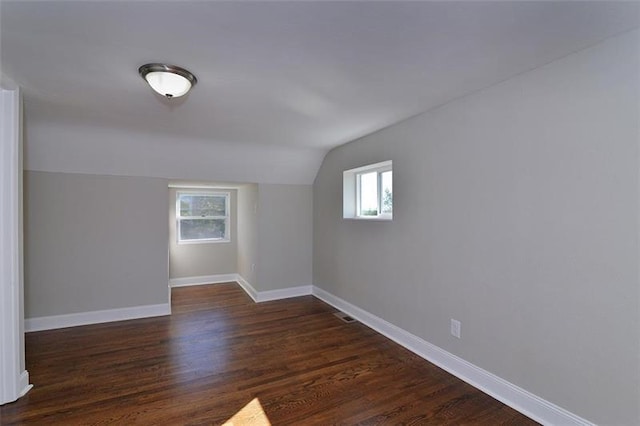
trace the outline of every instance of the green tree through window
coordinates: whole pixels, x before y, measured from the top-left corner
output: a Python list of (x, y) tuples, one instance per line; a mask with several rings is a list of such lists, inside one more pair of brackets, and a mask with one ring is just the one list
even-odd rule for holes
[(228, 211), (229, 193), (200, 193), (178, 192), (177, 197), (177, 218), (178, 242), (190, 242), (229, 241), (228, 228), (229, 216)]

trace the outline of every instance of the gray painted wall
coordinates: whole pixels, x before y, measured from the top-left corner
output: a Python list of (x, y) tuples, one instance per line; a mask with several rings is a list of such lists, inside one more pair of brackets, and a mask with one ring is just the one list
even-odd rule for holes
[(257, 184), (247, 184), (239, 187), (237, 192), (238, 196), (238, 207), (237, 211), (238, 233), (237, 272), (244, 279), (250, 283), (256, 283), (256, 276), (254, 266), (257, 258), (256, 254), (257, 248), (257, 218), (258, 196), (258, 188)]
[(313, 198), (311, 185), (293, 185), (259, 184), (258, 189), (258, 238), (257, 243), (258, 251), (256, 267), (256, 281), (250, 283), (259, 291), (264, 291), (312, 284), (312, 254), (313, 236), (312, 213)]
[[(231, 274), (237, 272), (238, 231), (237, 222), (237, 189), (211, 189), (211, 191), (230, 192), (230, 242), (189, 244), (178, 244), (176, 230), (176, 189), (172, 188), (169, 191), (169, 275), (171, 279), (222, 274)], [(189, 191), (181, 188), (180, 191)], [(199, 192), (203, 189), (194, 189)]]
[(25, 171), (25, 317), (29, 318), (164, 303), (168, 303), (167, 274), (168, 211), (167, 206), (168, 189), (166, 179), (122, 177)]
[[(608, 41), (329, 152), (314, 184), (314, 284), (432, 343), (589, 420), (603, 424), (640, 425), (640, 289), (638, 273), (639, 200), (638, 119), (640, 115), (639, 33), (635, 31)], [(342, 219), (342, 170), (385, 160), (394, 160), (394, 222), (370, 222)], [(455, 339), (448, 333), (451, 317), (462, 321), (462, 339)]]

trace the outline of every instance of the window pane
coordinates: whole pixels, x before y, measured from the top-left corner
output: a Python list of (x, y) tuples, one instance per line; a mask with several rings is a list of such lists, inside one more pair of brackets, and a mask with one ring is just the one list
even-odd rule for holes
[(393, 197), (392, 192), (393, 188), (392, 183), (392, 171), (386, 171), (381, 174), (382, 200), (381, 204), (382, 206), (382, 213), (392, 213), (393, 209)]
[(180, 194), (180, 216), (199, 216), (203, 217), (208, 216), (226, 216), (226, 197), (222, 196), (217, 196), (202, 194), (203, 195), (191, 194)]
[(189, 240), (212, 239), (225, 239), (225, 228), (226, 226), (225, 219), (184, 219), (180, 221), (180, 241)]
[(360, 216), (378, 216), (378, 195), (377, 172), (372, 172), (370, 173), (364, 173), (360, 175)]

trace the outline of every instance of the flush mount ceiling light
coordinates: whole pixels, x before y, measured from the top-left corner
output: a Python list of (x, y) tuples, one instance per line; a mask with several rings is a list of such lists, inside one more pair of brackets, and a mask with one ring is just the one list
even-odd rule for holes
[(169, 65), (158, 63), (150, 63), (142, 66), (138, 70), (140, 75), (144, 78), (154, 91), (168, 98), (173, 98), (182, 96), (189, 92), (192, 86), (197, 83), (197, 79), (192, 73), (185, 69), (174, 65)]

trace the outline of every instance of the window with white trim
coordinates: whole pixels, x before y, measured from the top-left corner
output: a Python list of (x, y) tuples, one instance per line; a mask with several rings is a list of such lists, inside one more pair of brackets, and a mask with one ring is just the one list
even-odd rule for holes
[(393, 215), (393, 180), (392, 161), (386, 161), (345, 171), (343, 175), (343, 217), (353, 219), (368, 219), (391, 220)]
[(178, 191), (176, 198), (176, 214), (178, 243), (197, 243), (226, 242), (230, 241), (229, 207), (230, 197), (230, 192), (212, 192)]

